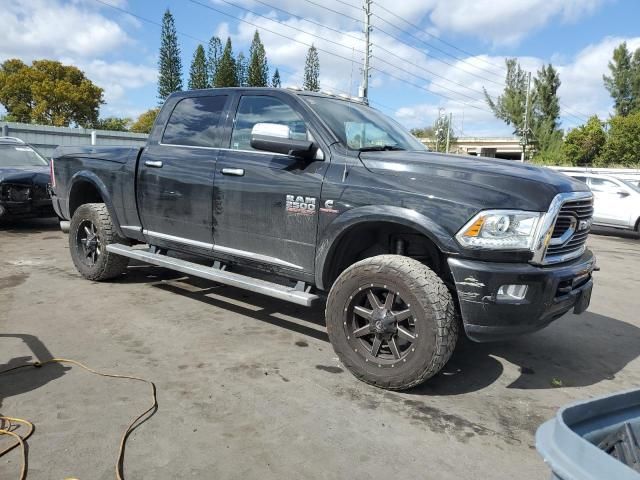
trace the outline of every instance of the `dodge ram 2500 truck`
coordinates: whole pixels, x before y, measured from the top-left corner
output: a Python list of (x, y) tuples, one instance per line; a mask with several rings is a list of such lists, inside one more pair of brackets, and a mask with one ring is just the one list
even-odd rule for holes
[(96, 282), (119, 277), (131, 258), (306, 306), (326, 297), (326, 321), (329, 337), (340, 360), (356, 377), (380, 387), (399, 390), (417, 385), (440, 371), (447, 362), (462, 331), (473, 341), (491, 341), (538, 330), (571, 310), (579, 314), (589, 306), (595, 258), (585, 245), (592, 221), (592, 194), (585, 184), (550, 170), (506, 161), (432, 153), (391, 119), (355, 100), (289, 89), (229, 88), (174, 93), (164, 102), (145, 148), (95, 147), (63, 147), (54, 152), (53, 202), (58, 215), (68, 221), (70, 254), (80, 274)]

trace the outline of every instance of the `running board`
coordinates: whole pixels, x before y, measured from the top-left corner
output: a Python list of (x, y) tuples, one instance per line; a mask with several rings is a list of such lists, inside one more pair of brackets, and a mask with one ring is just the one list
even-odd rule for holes
[(207, 279), (216, 282), (262, 294), (304, 306), (312, 306), (314, 302), (320, 298), (318, 295), (299, 290), (294, 287), (289, 287), (278, 284), (223, 270), (205, 266), (184, 260), (133, 248), (122, 244), (111, 244), (106, 247), (109, 252), (190, 275)]

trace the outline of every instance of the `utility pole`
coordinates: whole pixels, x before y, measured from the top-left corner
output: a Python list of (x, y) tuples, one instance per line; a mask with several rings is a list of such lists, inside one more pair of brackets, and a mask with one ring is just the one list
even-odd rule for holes
[(363, 8), (364, 12), (364, 23), (365, 45), (365, 49), (361, 84), (360, 88), (359, 95), (362, 98), (368, 103), (368, 87), (370, 67), (371, 48), (370, 35), (372, 29), (371, 24), (371, 18), (372, 14), (371, 10), (372, 0), (364, 0), (364, 4)]
[(452, 112), (449, 113), (449, 118), (447, 126), (447, 130), (446, 147), (446, 153), (449, 153), (450, 141), (451, 124), (452, 120)]
[(529, 141), (529, 119), (530, 97), (531, 72), (528, 72), (526, 99), (524, 118), (524, 122), (523, 127), (521, 133), (521, 140), (520, 142), (522, 146), (521, 161), (523, 164), (525, 161), (526, 151)]

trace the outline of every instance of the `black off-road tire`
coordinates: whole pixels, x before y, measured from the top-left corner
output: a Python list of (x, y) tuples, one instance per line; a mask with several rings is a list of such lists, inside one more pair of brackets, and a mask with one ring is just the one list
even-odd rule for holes
[[(118, 236), (107, 208), (104, 203), (87, 203), (77, 208), (70, 222), (69, 239), (69, 246), (72, 259), (77, 270), (84, 278), (95, 281), (102, 281), (112, 279), (121, 275), (127, 268), (129, 261), (127, 257), (120, 256), (107, 251), (106, 246), (110, 244), (119, 243), (128, 244), (127, 240)], [(82, 246), (79, 240), (79, 230), (89, 224), (95, 225), (100, 252), (93, 263), (88, 261), (82, 250)]]
[[(335, 352), (345, 367), (357, 378), (372, 385), (391, 390), (403, 390), (416, 386), (438, 373), (445, 365), (453, 353), (457, 341), (460, 322), (458, 312), (450, 291), (436, 273), (416, 260), (398, 255), (380, 255), (360, 261), (346, 269), (337, 279), (329, 293), (326, 308), (326, 319), (328, 334)], [(355, 338), (354, 332), (348, 328), (355, 317), (353, 302), (362, 290), (374, 285), (397, 293), (412, 312), (412, 320), (416, 337), (406, 350), (406, 358), (396, 361), (396, 355), (385, 363), (370, 356), (373, 351), (359, 349), (361, 338)], [(387, 343), (391, 353), (391, 344)]]

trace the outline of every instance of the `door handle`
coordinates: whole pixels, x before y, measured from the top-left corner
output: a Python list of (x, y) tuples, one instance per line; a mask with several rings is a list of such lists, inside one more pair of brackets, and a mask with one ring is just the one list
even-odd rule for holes
[(162, 168), (164, 162), (160, 161), (145, 160), (145, 162), (144, 162), (146, 166), (156, 168)]
[(244, 176), (245, 172), (245, 170), (241, 168), (224, 168), (220, 171), (223, 175), (240, 176)]

